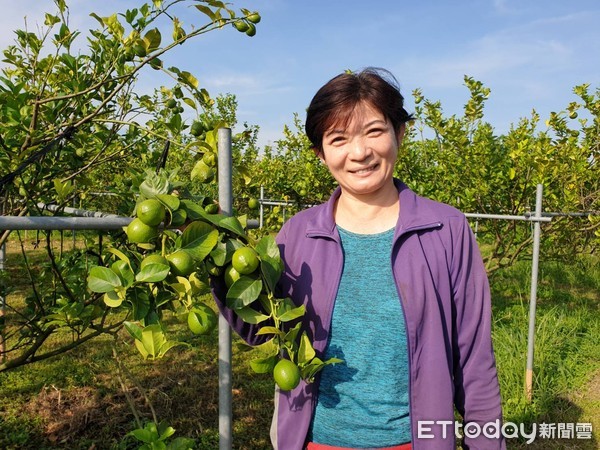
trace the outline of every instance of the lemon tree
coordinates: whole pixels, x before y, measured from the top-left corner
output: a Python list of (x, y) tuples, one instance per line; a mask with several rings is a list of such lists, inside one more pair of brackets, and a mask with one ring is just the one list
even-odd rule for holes
[[(127, 240), (123, 246), (108, 249), (104, 266), (92, 267), (88, 277), (89, 290), (104, 294), (104, 302), (110, 309), (130, 311), (127, 329), (134, 339), (136, 347), (146, 359), (161, 358), (169, 349), (185, 343), (168, 340), (167, 331), (160, 318), (169, 310), (187, 324), (191, 334), (199, 335), (211, 332), (217, 323), (214, 307), (209, 305), (207, 295), (211, 277), (222, 277), (227, 289), (225, 301), (245, 322), (261, 325), (260, 334), (265, 336), (266, 343), (260, 346), (260, 355), (249, 363), (257, 373), (271, 373), (280, 389), (289, 390), (297, 386), (301, 378), (311, 381), (320, 368), (340, 360), (322, 361), (318, 358), (306, 333), (301, 330), (304, 305), (295, 305), (290, 298), (277, 298), (275, 288), (283, 271), (283, 263), (273, 236), (267, 235), (257, 240), (248, 234), (245, 216), (236, 217), (207, 211), (206, 205), (217, 203), (212, 199), (194, 196), (172, 181), (172, 173), (160, 170), (159, 174), (149, 171), (140, 186), (140, 200), (134, 210), (132, 222), (124, 229)], [(140, 219), (139, 214), (145, 214), (150, 210), (160, 212), (160, 227), (157, 216), (148, 222), (156, 224), (149, 225)], [(148, 209), (139, 206), (150, 205)]]

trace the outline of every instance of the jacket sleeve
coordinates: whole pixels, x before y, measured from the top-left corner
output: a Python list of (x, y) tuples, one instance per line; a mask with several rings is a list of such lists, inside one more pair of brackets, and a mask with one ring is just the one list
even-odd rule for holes
[[(453, 244), (451, 262), (451, 277), (454, 301), (454, 329), (453, 333), (455, 394), (455, 406), (463, 418), (463, 449), (505, 449), (505, 443), (500, 431), (502, 414), (500, 393), (491, 336), (491, 299), (487, 274), (474, 236), (466, 219), (462, 217), (453, 224)], [(493, 426), (497, 428), (489, 428), (487, 434), (480, 431), (485, 426)]]

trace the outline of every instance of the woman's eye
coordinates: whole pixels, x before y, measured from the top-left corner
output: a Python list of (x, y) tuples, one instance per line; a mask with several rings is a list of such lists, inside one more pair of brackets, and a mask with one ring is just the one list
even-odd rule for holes
[(380, 134), (384, 131), (380, 128), (373, 128), (368, 130), (368, 135), (375, 136), (381, 135)]

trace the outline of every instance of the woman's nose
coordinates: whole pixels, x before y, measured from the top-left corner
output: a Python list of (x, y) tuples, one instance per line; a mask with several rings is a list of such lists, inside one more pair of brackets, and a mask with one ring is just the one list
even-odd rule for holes
[(359, 160), (363, 160), (367, 158), (370, 154), (371, 150), (369, 146), (365, 140), (356, 138), (351, 143), (350, 155), (352, 159)]

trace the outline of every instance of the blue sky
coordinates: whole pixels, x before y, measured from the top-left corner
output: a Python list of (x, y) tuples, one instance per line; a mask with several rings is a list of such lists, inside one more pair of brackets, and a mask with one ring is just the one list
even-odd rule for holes
[[(550, 112), (564, 109), (575, 98), (571, 88), (582, 83), (590, 83), (593, 89), (600, 87), (600, 2), (596, 0), (478, 0), (410, 2), (393, 1), (309, 0), (234, 0), (232, 5), (260, 11), (262, 18), (256, 36), (250, 38), (228, 27), (190, 42), (165, 60), (166, 65), (175, 65), (195, 74), (212, 95), (230, 92), (238, 97), (238, 121), (261, 126), (259, 143), (266, 144), (280, 138), (283, 125), (292, 125), (294, 112), (304, 118), (304, 111), (317, 89), (333, 76), (347, 69), (375, 66), (387, 68), (396, 76), (407, 99), (407, 110), (413, 110), (412, 91), (418, 87), (428, 99), (440, 101), (447, 114), (459, 113), (469, 94), (463, 83), (464, 74), (479, 80), (492, 90), (485, 109), (485, 118), (500, 134), (536, 109), (544, 120)], [(5, 0), (0, 25), (0, 47), (4, 48), (13, 38), (10, 30), (23, 27), (25, 15), (31, 31), (42, 21), (44, 11), (54, 11), (51, 0), (23, 0), (9, 3)], [(84, 31), (96, 24), (88, 17), (91, 10), (105, 16), (140, 4), (132, 0), (66, 0), (71, 8), (72, 27)], [(192, 10), (179, 16), (186, 26), (203, 23), (200, 16)], [(149, 88), (169, 82), (152, 71), (143, 81)]]

